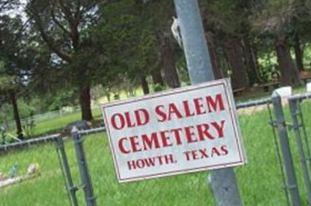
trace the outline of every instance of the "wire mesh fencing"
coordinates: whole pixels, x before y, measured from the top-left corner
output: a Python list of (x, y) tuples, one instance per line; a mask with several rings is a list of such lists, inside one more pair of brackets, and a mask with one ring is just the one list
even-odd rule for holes
[[(98, 205), (214, 205), (213, 195), (208, 185), (208, 172), (203, 172), (176, 176), (156, 179), (138, 182), (118, 184), (116, 177), (106, 134), (100, 133), (95, 135), (86, 136), (85, 141), (85, 149), (87, 156)], [(245, 205), (287, 205), (287, 200), (284, 188), (284, 176), (279, 154), (275, 142), (276, 140), (270, 123), (272, 117), (269, 108), (271, 111), (270, 99), (264, 99), (258, 101), (239, 104), (238, 109), (240, 125), (241, 126), (248, 159), (248, 164), (242, 167), (236, 168), (239, 188)], [(109, 187), (104, 186), (109, 185)]]
[(284, 181), (285, 175), (282, 168), (280, 152), (277, 142), (278, 141), (277, 136), (271, 124), (273, 120), (273, 108), (271, 98), (261, 100), (243, 103), (237, 105), (239, 117), (239, 120), (247, 156), (248, 162), (245, 166), (236, 168), (236, 172), (238, 179), (239, 188), (245, 205), (287, 205), (287, 199), (286, 190), (284, 190)]
[(288, 126), (289, 134), (290, 132), (291, 147), (293, 150), (293, 158), (294, 158), (296, 174), (299, 187), (299, 191), (301, 199), (301, 204), (306, 205), (311, 205), (311, 185), (310, 174), (311, 170), (310, 165), (311, 156), (310, 149), (310, 132), (311, 118), (310, 114), (311, 110), (311, 102), (310, 100), (311, 96), (310, 92), (305, 94), (295, 95), (288, 99), (288, 114), (291, 118), (291, 122), (289, 122)]
[[(79, 161), (76, 156), (75, 143), (72, 137), (59, 137), (36, 144), (27, 144), (9, 149), (2, 146), (0, 156), (0, 171), (6, 179), (12, 172), (15, 177), (25, 176), (30, 166), (36, 171), (27, 178), (0, 188), (0, 206), (16, 206), (28, 204), (44, 206), (53, 205), (58, 206), (75, 204), (71, 197), (73, 192), (76, 197), (76, 205), (87, 205), (84, 191), (85, 185), (79, 173)], [(100, 206), (122, 205), (176, 205), (180, 206), (214, 205), (213, 195), (208, 185), (209, 172), (201, 172), (135, 182), (119, 184), (116, 177), (112, 158), (106, 133), (102, 128), (80, 132), (82, 136), (81, 140), (84, 150), (96, 204)], [(285, 205), (292, 204), (289, 193), (289, 187), (278, 135), (276, 130), (275, 123), (274, 109), (270, 98), (261, 100), (243, 103), (237, 105), (239, 121), (245, 146), (248, 163), (244, 166), (235, 168), (239, 188), (244, 205)], [(288, 122), (289, 142), (293, 159), (294, 167), (302, 205), (307, 205), (308, 200), (303, 171), (301, 166), (300, 155), (294, 133), (290, 110), (287, 103), (283, 105), (285, 112), (285, 117)], [(303, 117), (305, 134), (310, 134), (310, 125), (311, 119), (310, 115), (311, 103), (307, 99), (299, 103)], [(59, 144), (55, 144), (58, 138), (62, 140), (70, 172), (71, 184), (68, 180)], [(308, 167), (310, 163), (309, 156), (305, 156)], [(302, 124), (300, 119), (299, 125)]]
[(87, 157), (95, 193), (96, 199), (98, 205), (205, 205), (203, 204), (212, 205), (213, 201), (211, 193), (207, 185), (207, 178), (206, 173), (198, 173), (175, 176), (167, 178), (161, 178), (136, 182), (119, 184), (116, 177), (113, 163), (106, 134), (102, 133), (97, 133), (99, 134), (86, 136), (85, 143), (85, 150), (87, 153)]
[(28, 204), (33, 205), (64, 205), (68, 204), (66, 192), (64, 189), (64, 179), (60, 169), (55, 147), (51, 138), (45, 141), (37, 142), (28, 142), (28, 144), (18, 144), (7, 146), (1, 146), (0, 161), (0, 170), (1, 174), (0, 185), (0, 206), (15, 205), (24, 205)]
[[(45, 113), (33, 115), (26, 118), (21, 119), (23, 129), (24, 137), (26, 138), (35, 137), (39, 137), (48, 132), (50, 134), (61, 132), (63, 128), (64, 128), (74, 121), (79, 121), (81, 117), (81, 109), (78, 107), (69, 107), (64, 109)], [(10, 143), (16, 140), (17, 136), (15, 132), (16, 130), (16, 124), (14, 120), (6, 120), (2, 117), (0, 117), (0, 144), (2, 140), (1, 135), (2, 130), (1, 127), (5, 130), (6, 140), (9, 144)], [(95, 120), (101, 119), (100, 109), (98, 105), (92, 105), (92, 110)]]

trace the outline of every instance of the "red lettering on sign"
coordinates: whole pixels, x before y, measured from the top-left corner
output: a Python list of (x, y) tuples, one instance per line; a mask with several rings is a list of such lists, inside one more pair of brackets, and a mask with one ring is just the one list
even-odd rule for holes
[(133, 160), (127, 162), (128, 168), (130, 170), (134, 170), (146, 168), (150, 167), (159, 166), (166, 164), (173, 164), (177, 163), (177, 162), (172, 154), (168, 154), (168, 155), (157, 156), (148, 158)]
[(219, 126), (218, 122), (212, 122), (211, 125), (215, 127), (214, 128), (217, 130), (218, 136), (219, 137), (224, 137), (224, 126), (225, 120), (222, 120)]
[(183, 101), (183, 105), (185, 113), (185, 115), (188, 117), (196, 115), (195, 114), (194, 112), (191, 112), (190, 107), (188, 103), (188, 101)]
[(221, 147), (213, 147), (209, 150), (206, 148), (194, 150), (187, 151), (183, 152), (184, 155), (186, 160), (189, 161), (203, 159), (215, 156), (224, 156), (228, 154), (228, 150), (226, 145), (222, 145)]
[(151, 150), (153, 149), (160, 148), (160, 144), (159, 141), (157, 137), (157, 133), (155, 132), (151, 134), (150, 137), (146, 134), (144, 134), (142, 135), (142, 139), (144, 150)]
[(121, 130), (127, 127), (128, 128), (133, 128), (133, 127), (146, 125), (150, 120), (150, 116), (147, 110), (145, 109), (139, 109), (132, 112), (125, 112), (124, 114), (118, 113), (112, 115), (111, 119), (111, 123), (114, 129), (119, 130)]
[(168, 147), (173, 145), (170, 141), (170, 135), (169, 137), (170, 131), (161, 131), (160, 134), (162, 142), (162, 146), (164, 147)]
[[(111, 119), (111, 123), (114, 129), (119, 130), (123, 129), (125, 125), (125, 121), (123, 116), (119, 113), (115, 113), (117, 114), (112, 115)], [(119, 124), (117, 124), (117, 119), (119, 120)]]
[(176, 145), (181, 145), (182, 143), (181, 136), (182, 128), (175, 128), (177, 129), (172, 129), (171, 131), (173, 135), (174, 136), (176, 141)]
[(150, 117), (148, 111), (145, 109), (138, 109), (140, 110), (136, 110), (135, 113), (134, 111), (137, 123), (137, 126), (141, 126), (145, 125), (150, 121)]
[(124, 101), (103, 105), (103, 112), (105, 124), (109, 138), (109, 144), (112, 151), (118, 179), (122, 182), (138, 180), (190, 172), (222, 168), (232, 166), (242, 165), (245, 161), (242, 141), (239, 140), (240, 132), (234, 106), (234, 100), (231, 93), (229, 80), (226, 79), (206, 84), (201, 84), (183, 89), (179, 89)]
[(121, 138), (118, 143), (119, 148), (122, 153), (127, 154), (131, 152), (128, 150), (127, 151), (124, 145), (124, 141), (127, 141), (127, 138)]
[(198, 115), (204, 114), (207, 112), (204, 110), (204, 106), (202, 102), (204, 100), (201, 98), (196, 98), (192, 101), (194, 101), (194, 104), (197, 116)]
[(158, 105), (157, 107), (156, 105), (155, 111), (158, 116), (156, 117), (158, 117), (158, 121), (161, 122), (167, 121), (166, 120), (167, 117), (166, 114), (163, 110), (164, 109), (164, 105)]
[(138, 136), (133, 136), (129, 138), (132, 150), (132, 152), (136, 152), (141, 151), (141, 148), (139, 148), (139, 141)]
[(223, 111), (225, 109), (224, 106), (223, 99), (221, 94), (217, 94), (214, 100), (211, 96), (207, 96), (206, 99), (206, 101), (208, 106), (208, 110), (210, 114), (212, 112)]
[(223, 153), (223, 155), (227, 155), (229, 153), (228, 150), (227, 146), (225, 145), (224, 144), (221, 148), (221, 150)]
[(197, 139), (192, 138), (195, 137), (194, 128), (193, 126), (188, 126), (190, 127), (185, 127), (185, 136), (187, 140), (188, 144), (189, 143), (197, 142)]
[(200, 141), (204, 140), (206, 138), (213, 140), (215, 138), (210, 134), (209, 129), (210, 128), (208, 124), (200, 124), (202, 125), (197, 125), (198, 135)]
[(172, 119), (172, 115), (173, 115), (178, 119), (182, 118), (182, 115), (179, 111), (177, 107), (174, 103), (170, 103), (172, 104), (169, 104), (168, 115), (168, 119), (166, 120), (170, 120)]
[(211, 158), (212, 157), (215, 155), (220, 156), (220, 152), (217, 147), (213, 147), (212, 150)]
[[(125, 154), (156, 149), (178, 145), (193, 143), (200, 141), (212, 141), (218, 138), (224, 138), (224, 132), (225, 120), (221, 120), (220, 122), (216, 122), (204, 123), (197, 125), (189, 126), (182, 128), (176, 128), (169, 130), (165, 130), (148, 134), (142, 134), (138, 136), (133, 136), (126, 138), (127, 137), (120, 138), (118, 143), (120, 151)], [(124, 145), (127, 144), (127, 147)]]
[(214, 96), (206, 96), (205, 99), (201, 97), (192, 99), (192, 101), (183, 101), (181, 106), (178, 106), (174, 103), (170, 103), (167, 105), (159, 105), (155, 107), (155, 113), (157, 117), (158, 122), (162, 122), (169, 121), (176, 119), (186, 118), (197, 115), (202, 115), (208, 113), (217, 112), (221, 111), (225, 109), (223, 99), (221, 94), (218, 94)]
[(128, 125), (125, 125), (129, 128), (135, 127), (136, 125), (134, 122), (133, 123), (129, 112), (125, 112), (124, 116), (125, 114), (126, 124)]

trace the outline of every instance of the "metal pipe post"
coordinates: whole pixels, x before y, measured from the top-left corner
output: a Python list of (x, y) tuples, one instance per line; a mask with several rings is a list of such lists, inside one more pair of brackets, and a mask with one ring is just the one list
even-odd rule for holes
[(79, 133), (79, 130), (75, 127), (73, 127), (72, 131), (71, 131), (74, 142), (77, 160), (78, 162), (80, 175), (83, 186), (84, 192), (85, 197), (87, 206), (96, 206), (96, 199), (93, 193), (93, 189), (90, 176), (88, 170), (85, 154), (83, 146), (83, 141), (82, 137)]
[(64, 143), (62, 137), (60, 136), (55, 139), (55, 142), (59, 158), (59, 160), (62, 172), (65, 179), (66, 185), (66, 187), (70, 195), (71, 205), (76, 206), (78, 206), (78, 203), (76, 195), (77, 187), (75, 187), (73, 182), (71, 173), (70, 169), (66, 152), (64, 147)]
[(308, 205), (311, 205), (311, 190), (310, 175), (308, 169), (307, 162), (304, 150), (303, 141), (301, 135), (300, 128), (304, 126), (300, 122), (299, 124), (298, 116), (299, 112), (298, 107), (299, 101), (296, 99), (290, 99), (289, 101), (289, 105), (291, 113), (291, 115), (293, 123), (293, 129), (295, 134), (297, 147), (298, 147), (298, 151), (300, 156), (301, 163), (303, 175), (305, 187), (307, 192), (308, 200)]
[(215, 80), (211, 62), (206, 40), (205, 38), (203, 26), (199, 8), (197, 0), (174, 0), (177, 15), (181, 33), (183, 47), (186, 58), (189, 73), (192, 84), (195, 84)]
[(299, 192), (295, 174), (294, 166), (290, 148), (286, 123), (280, 96), (276, 95), (272, 97), (272, 100), (274, 113), (276, 120), (275, 125), (276, 123), (277, 130), (279, 137), (280, 144), (285, 170), (286, 175), (287, 179), (287, 188), (289, 191), (290, 196), (292, 205), (295, 206), (300, 206), (301, 204), (299, 196)]
[[(206, 41), (201, 17), (197, 0), (174, 0), (177, 15), (180, 28), (183, 46), (185, 54), (190, 77), (192, 84), (195, 84), (204, 82), (214, 80), (214, 76), (212, 66)], [(227, 168), (225, 169), (220, 169), (211, 171), (211, 176), (210, 181), (211, 185), (217, 205), (222, 206), (238, 206), (242, 205), (233, 168)]]

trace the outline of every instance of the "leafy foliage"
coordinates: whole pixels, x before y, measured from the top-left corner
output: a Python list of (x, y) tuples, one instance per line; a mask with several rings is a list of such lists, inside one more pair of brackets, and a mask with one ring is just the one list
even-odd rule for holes
[[(89, 97), (81, 95), (84, 90), (100, 85), (108, 96), (120, 93), (120, 89), (131, 93), (140, 85), (142, 77), (150, 81), (150, 77), (154, 71), (163, 71), (164, 65), (161, 50), (163, 36), (171, 38), (170, 28), (172, 21), (172, 16), (176, 16), (174, 9), (173, 1), (161, 0), (152, 1), (138, 0), (38, 0), (28, 0), (25, 9), (27, 15), (8, 15), (8, 11), (13, 10), (21, 6), (18, 0), (11, 1), (1, 0), (0, 5), (0, 85), (1, 101), (5, 99), (8, 90), (16, 90), (19, 97), (24, 98), (30, 105), (33, 99), (39, 99), (41, 105), (37, 107), (38, 112), (57, 109), (65, 105), (82, 104), (82, 100)], [(238, 59), (241, 66), (234, 71), (241, 82), (239, 71), (248, 76), (244, 78), (251, 81), (247, 86), (260, 82), (258, 79), (269, 81), (273, 69), (277, 67), (275, 47), (276, 37), (281, 33), (287, 46), (294, 46), (295, 38), (298, 34), (301, 40), (301, 48), (305, 49), (310, 41), (311, 28), (310, 13), (311, 4), (309, 0), (201, 0), (200, 4), (207, 38), (211, 35), (213, 39), (212, 43), (214, 48), (219, 67), (225, 77), (234, 70), (233, 60)], [(183, 53), (175, 44), (172, 48), (174, 65), (179, 68), (179, 74), (184, 84), (189, 80)], [(255, 72), (250, 69), (252, 62), (255, 66)], [(252, 52), (252, 56), (247, 55)]]

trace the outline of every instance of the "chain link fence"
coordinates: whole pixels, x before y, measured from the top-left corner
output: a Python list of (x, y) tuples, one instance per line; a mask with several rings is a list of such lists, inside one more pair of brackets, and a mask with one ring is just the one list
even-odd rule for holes
[[(0, 206), (22, 206), (26, 204), (43, 206), (86, 205), (89, 200), (85, 196), (85, 181), (81, 177), (79, 171), (80, 160), (77, 160), (77, 155), (75, 149), (75, 143), (71, 137), (64, 138), (57, 135), (30, 142), (22, 143), (11, 147), (7, 146), (0, 146), (0, 170), (4, 179), (11, 175), (15, 177), (22, 177), (27, 175), (27, 171), (32, 166), (35, 172), (28, 177), (11, 184), (0, 187)], [(102, 128), (79, 133), (83, 136), (80, 141), (84, 148), (86, 161), (94, 191), (95, 200), (98, 206), (124, 205), (128, 206), (135, 205), (176, 205), (181, 206), (214, 205), (213, 195), (208, 185), (208, 172), (202, 172), (155, 179), (137, 182), (119, 184), (116, 178), (107, 136)], [(289, 192), (293, 185), (288, 184), (287, 171), (284, 167), (284, 160), (275, 120), (274, 110), (271, 99), (269, 98), (237, 105), (239, 120), (247, 156), (249, 162), (244, 166), (235, 168), (239, 188), (244, 205), (290, 205), (294, 203)], [(299, 190), (300, 205), (308, 205), (308, 191), (306, 185), (304, 170), (301, 164), (301, 154), (297, 145), (294, 127), (291, 118), (291, 113), (288, 104), (283, 104), (289, 140), (295, 173)], [(305, 97), (304, 101), (299, 101), (300, 114), (303, 119), (303, 127), (301, 127), (301, 134), (305, 134), (303, 146), (307, 155), (308, 135), (310, 133), (311, 115), (311, 102)], [(68, 164), (66, 169), (59, 141), (61, 137)], [(306, 155), (305, 161), (309, 171), (310, 157)], [(70, 177), (68, 177), (66, 170), (70, 170)], [(302, 125), (302, 118), (297, 125)], [(76, 200), (72, 199), (74, 193)]]
[[(31, 116), (21, 119), (21, 122), (23, 127), (23, 131), (26, 138), (33, 137), (38, 137), (47, 132), (52, 133), (56, 133), (58, 132), (67, 125), (74, 121), (77, 121), (81, 119), (81, 111), (80, 107), (65, 107), (60, 110), (48, 112)], [(6, 131), (7, 141), (10, 142), (16, 140), (16, 124), (14, 120), (7, 120), (0, 116), (0, 126)], [(92, 105), (92, 110), (95, 120), (97, 120), (101, 117), (100, 112), (100, 106), (97, 104)], [(57, 120), (57, 123), (54, 121)], [(1, 138), (1, 133), (0, 136)]]
[(66, 194), (66, 190), (64, 190), (64, 179), (60, 169), (55, 147), (52, 143), (53, 136), (50, 138), (44, 138), (47, 140), (40, 142), (29, 142), (25, 144), (17, 143), (11, 146), (2, 146), (0, 156), (0, 170), (1, 174), (0, 189), (0, 206), (13, 205), (27, 205), (25, 204), (34, 205), (68, 205), (68, 199)]

